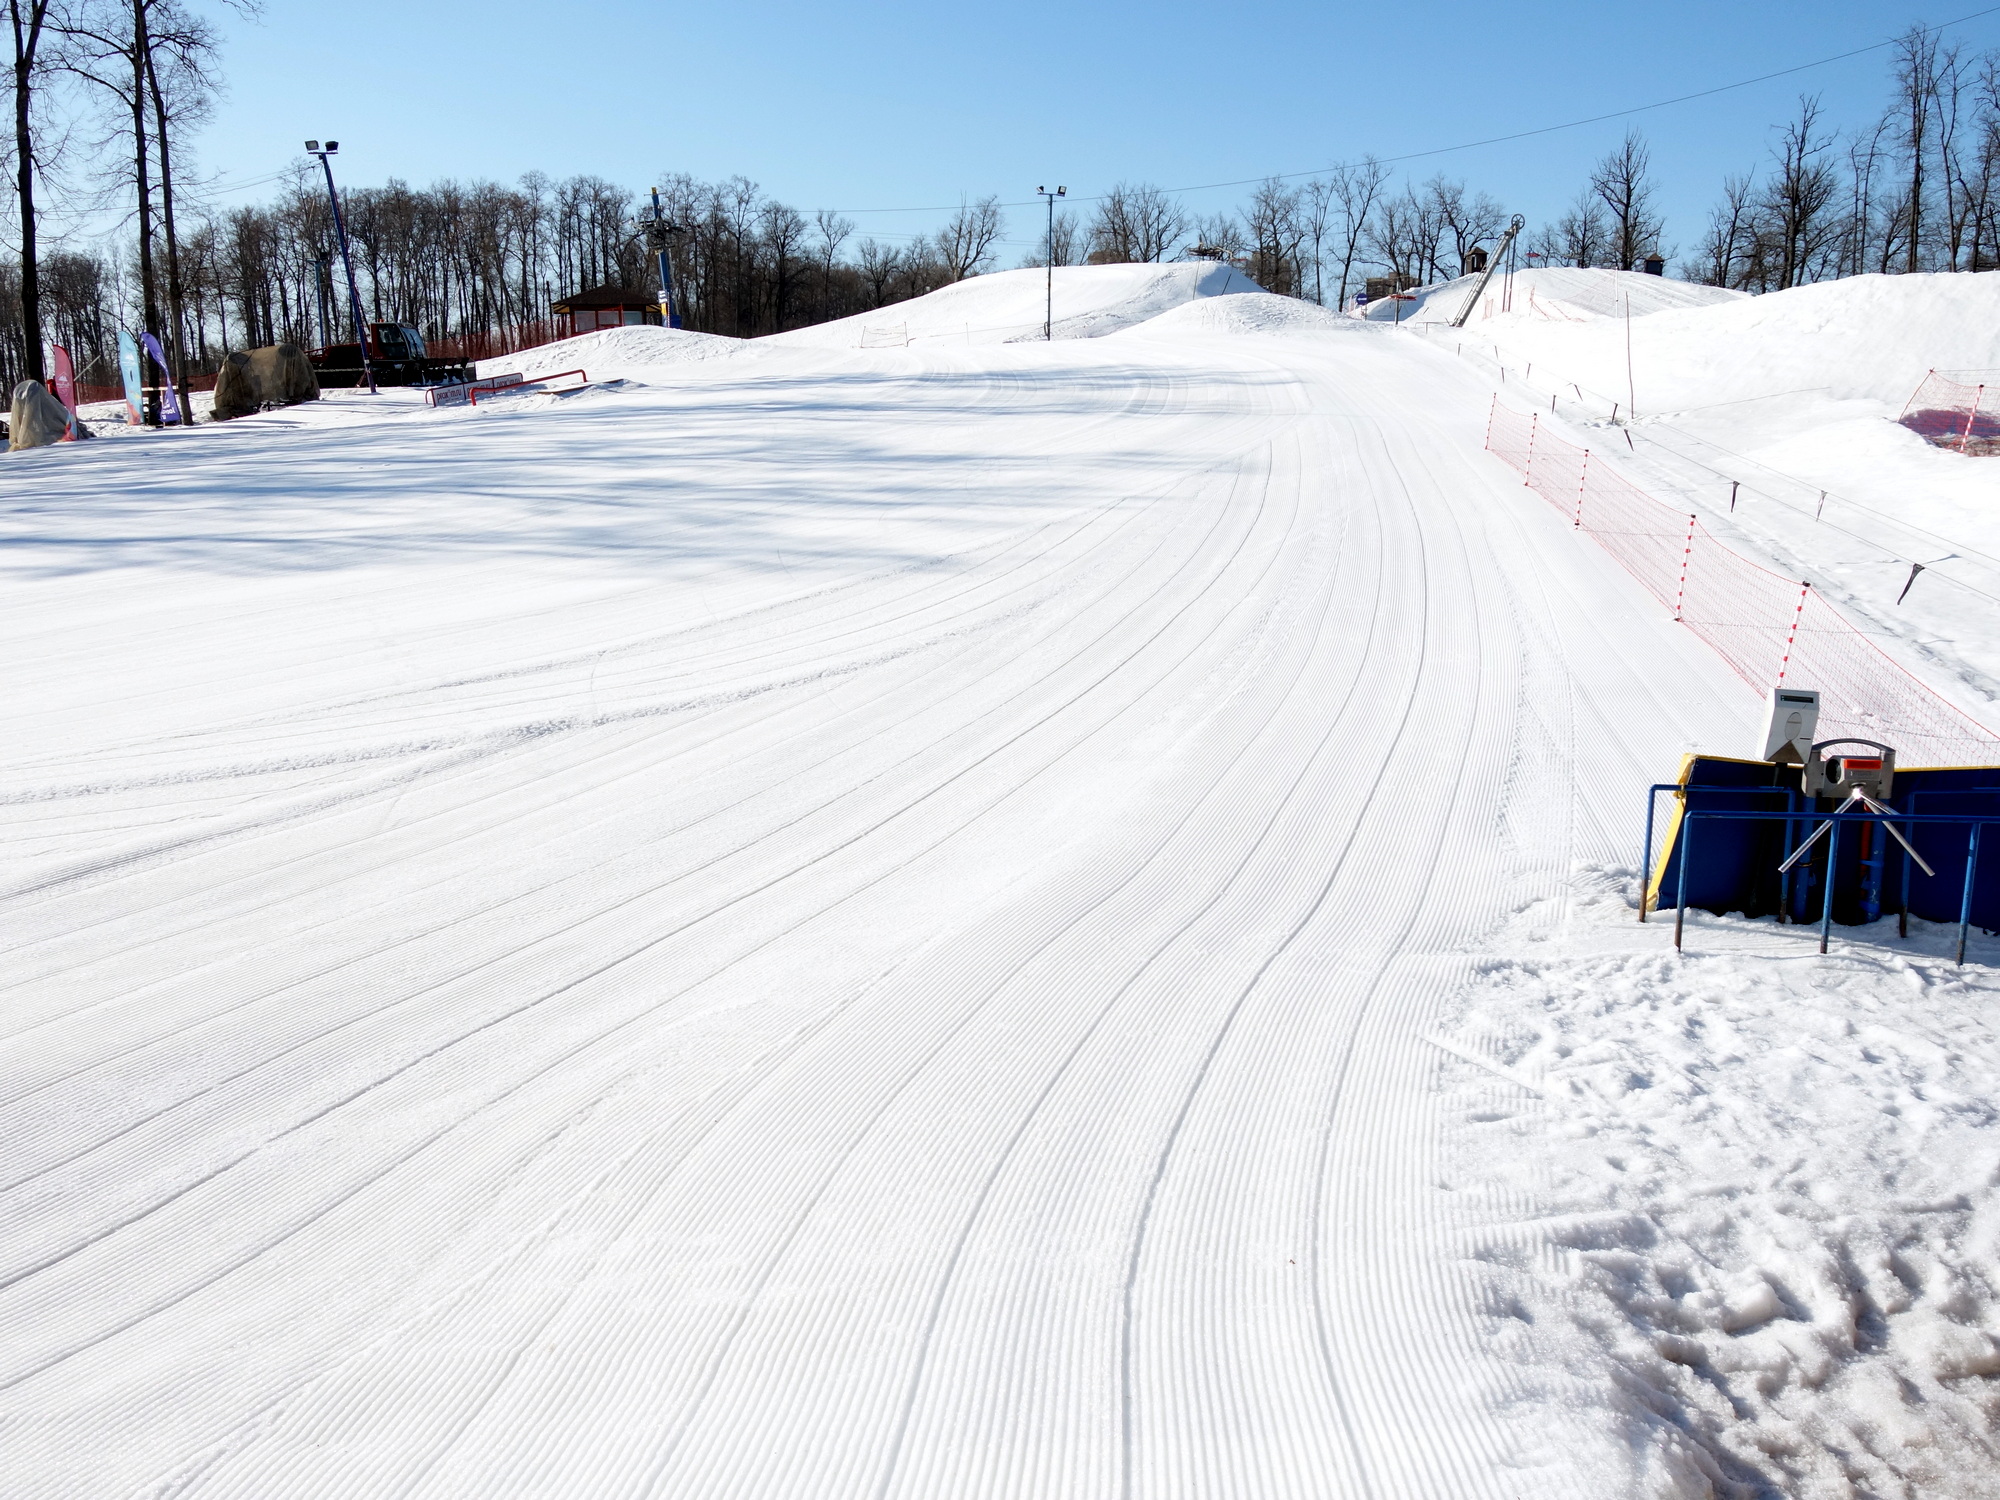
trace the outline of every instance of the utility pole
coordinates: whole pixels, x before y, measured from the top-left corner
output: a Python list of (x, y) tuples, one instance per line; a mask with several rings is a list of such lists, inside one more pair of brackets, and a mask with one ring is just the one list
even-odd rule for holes
[(682, 319), (674, 305), (672, 296), (668, 236), (682, 232), (679, 226), (669, 225), (664, 220), (657, 187), (650, 189), (653, 216), (649, 227), (649, 235), (656, 253), (661, 306), (669, 328), (682, 328)]
[(379, 394), (369, 354), (367, 330), (342, 215), (330, 168), (330, 155), (338, 152), (338, 142), (328, 140), (323, 149), (317, 140), (307, 140), (305, 144), (307, 151), (320, 159), (325, 175), (341, 255), (350, 292), (350, 309), (359, 346), (363, 373), (371, 395)]
[(1053, 272), (1055, 255), (1053, 236), (1053, 214), (1056, 200), (1066, 196), (1066, 187), (1060, 185), (1052, 192), (1038, 185), (1037, 194), (1046, 200), (1048, 207), (1048, 236), (1046, 244), (1047, 276), (1045, 323), (1045, 341), (1052, 341)]

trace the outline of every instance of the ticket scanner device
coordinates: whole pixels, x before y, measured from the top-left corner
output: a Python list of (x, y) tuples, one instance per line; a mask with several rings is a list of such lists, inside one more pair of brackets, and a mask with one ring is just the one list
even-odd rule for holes
[(1761, 759), (1774, 763), (1805, 765), (1811, 760), (1813, 740), (1819, 714), (1820, 695), (1817, 691), (1780, 687), (1771, 690), (1768, 708), (1768, 718)]

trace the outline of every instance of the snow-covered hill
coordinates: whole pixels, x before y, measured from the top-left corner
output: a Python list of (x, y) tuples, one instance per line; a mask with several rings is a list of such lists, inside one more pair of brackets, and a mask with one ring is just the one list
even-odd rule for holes
[[(880, 310), (764, 338), (763, 344), (834, 348), (982, 345), (1035, 340), (1043, 336), (1050, 284), (1048, 271), (1024, 268), (980, 276)], [(1094, 338), (1118, 331), (1195, 300), (1229, 294), (1260, 293), (1261, 289), (1234, 268), (1212, 262), (1056, 267), (1053, 274), (1053, 334), (1056, 339)]]
[[(1793, 927), (1697, 918), (1687, 955), (1631, 918), (1644, 793), (1690, 747), (1749, 749), (1760, 699), (1481, 445), (1498, 375), (1470, 349), (1237, 289), (1211, 267), (1109, 267), (1063, 274), (1057, 318), (1118, 337), (874, 347), (617, 330), (523, 359), (623, 384), (448, 410), (355, 393), (206, 430), (10, 456), (0, 522), (0, 1384), (0, 1491), (33, 1499), (1086, 1500), (1108, 1494), (1436, 1500), (1988, 1499), (1999, 1401), (2000, 942), (1978, 934), (1960, 972), (1936, 930), (1841, 932), (1824, 960)], [(981, 278), (900, 316), (1002, 333), (1032, 307), (1040, 272)]]
[(478, 363), (477, 374), (482, 377), (518, 372), (532, 379), (581, 368), (592, 380), (644, 377), (677, 366), (738, 355), (747, 347), (745, 341), (692, 331), (652, 326), (634, 326), (600, 330)]
[[(1748, 299), (1744, 293), (1634, 272), (1606, 269), (1553, 267), (1518, 270), (1509, 278), (1495, 273), (1467, 321), (1473, 327), (1494, 318), (1510, 316), (1547, 322), (1586, 322), (1602, 318), (1642, 317), (1657, 313), (1722, 305)], [(1447, 324), (1458, 317), (1482, 278), (1471, 276), (1412, 290), (1399, 309), (1386, 298), (1365, 308), (1368, 320)]]

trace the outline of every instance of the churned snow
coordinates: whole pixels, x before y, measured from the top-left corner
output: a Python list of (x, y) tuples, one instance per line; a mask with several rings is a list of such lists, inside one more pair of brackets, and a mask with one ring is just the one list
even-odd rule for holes
[(1495, 1338), (1522, 1359), (1526, 1405), (1586, 1415), (1558, 1441), (1589, 1448), (1606, 1493), (1634, 1496), (1779, 1495), (1805, 1500), (1866, 1496), (1961, 1500), (1993, 1495), (2000, 1462), (2000, 1061), (1993, 1020), (2000, 998), (2000, 941), (1978, 938), (1964, 970), (1950, 959), (1957, 929), (1844, 930), (1827, 958), (1816, 955), (1817, 929), (1691, 917), (1684, 957), (1635, 924), (1635, 883), (1625, 871), (1580, 869), (1569, 909), (1529, 910), (1489, 947), (1457, 1023), (1437, 1039), (1461, 1064), (1446, 1071), (1456, 1128), (1447, 1188), (1489, 1207), (1492, 1225), (1467, 1233), (1467, 1250), (1489, 1267), (1487, 1316)]
[[(1700, 917), (1683, 956), (1630, 906), (1644, 791), (1689, 749), (1748, 751), (1760, 702), (1481, 445), (1492, 395), (1531, 387), (1524, 351), (1340, 318), (1187, 266), (1060, 269), (1054, 343), (1039, 341), (1042, 272), (1003, 273), (837, 327), (745, 343), (659, 329), (614, 329), (513, 358), (529, 374), (585, 367), (593, 388), (436, 411), (411, 392), (353, 393), (196, 432), (13, 455), (0, 516), (0, 906), (11, 944), (0, 1026), (0, 1439), (9, 1497), (927, 1496), (1970, 1497), (1993, 1493), (1997, 1296), (1995, 943), (1952, 968), (1937, 932), (1842, 931), (1824, 959), (1792, 928)], [(1786, 524), (1813, 567), (1839, 566), (1846, 535)], [(1764, 300), (1634, 316), (1633, 330), (1759, 308)], [(1573, 397), (1569, 430), (1624, 439)]]

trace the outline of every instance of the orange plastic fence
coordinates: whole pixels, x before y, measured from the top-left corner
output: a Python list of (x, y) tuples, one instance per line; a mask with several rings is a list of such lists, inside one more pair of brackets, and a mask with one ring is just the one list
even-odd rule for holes
[(544, 319), (483, 332), (470, 332), (425, 339), (426, 352), (431, 358), (481, 360), (494, 358), (551, 343), (568, 336), (567, 328), (556, 320)]
[[(2000, 454), (2000, 372), (1940, 372), (1932, 369), (1914, 392), (1898, 421), (1933, 444), (1977, 456)], [(1977, 377), (1987, 374), (1997, 377), (1990, 385)]]
[(1907, 764), (1990, 763), (2000, 748), (2000, 737), (1975, 722), (1888, 657), (1809, 586), (1761, 567), (1726, 546), (1689, 513), (1679, 512), (1646, 494), (1599, 456), (1559, 436), (1534, 413), (1522, 415), (1499, 405), (1496, 396), (1489, 420), (1487, 448), (1524, 476), (1524, 482), (1612, 554), (1657, 601), (1721, 656), (1738, 675), (1760, 691), (1784, 682), (1821, 691), (1821, 737), (1852, 735), (1894, 743)]

